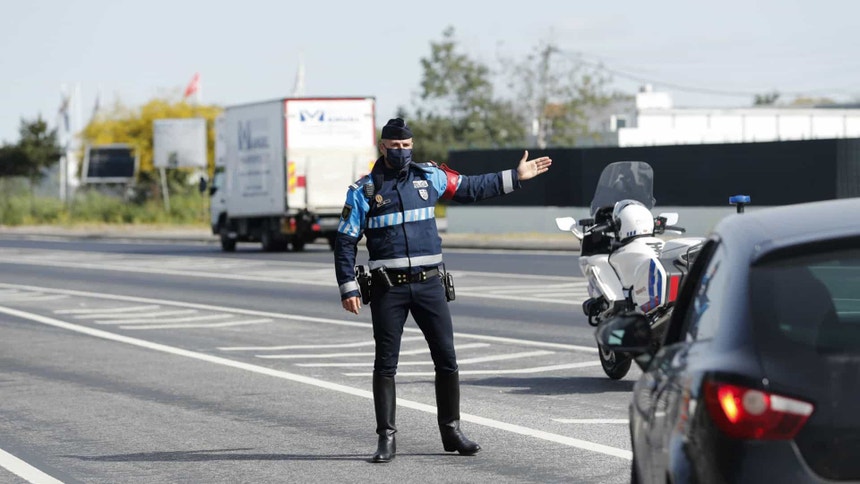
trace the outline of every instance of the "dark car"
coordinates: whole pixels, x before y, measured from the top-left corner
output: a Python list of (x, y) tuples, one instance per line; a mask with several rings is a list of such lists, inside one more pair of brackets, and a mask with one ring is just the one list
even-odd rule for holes
[(659, 350), (650, 345), (650, 329), (643, 316), (630, 316), (612, 321), (597, 332), (598, 341), (618, 351), (634, 354), (644, 373), (635, 385), (630, 410), (630, 428), (633, 451), (632, 482), (748, 482), (775, 483), (860, 481), (860, 197), (772, 208), (729, 216), (718, 224), (696, 258), (683, 285)]

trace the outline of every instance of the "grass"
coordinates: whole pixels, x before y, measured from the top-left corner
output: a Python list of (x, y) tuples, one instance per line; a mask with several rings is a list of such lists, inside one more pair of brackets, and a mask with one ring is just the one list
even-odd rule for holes
[(198, 193), (177, 194), (170, 197), (170, 210), (167, 211), (162, 200), (144, 200), (139, 202), (118, 196), (91, 191), (79, 193), (67, 205), (55, 198), (32, 197), (28, 194), (14, 193), (0, 193), (0, 225), (12, 226), (29, 225), (57, 225), (70, 226), (99, 224), (122, 225), (192, 225), (207, 226), (209, 221), (208, 201)]

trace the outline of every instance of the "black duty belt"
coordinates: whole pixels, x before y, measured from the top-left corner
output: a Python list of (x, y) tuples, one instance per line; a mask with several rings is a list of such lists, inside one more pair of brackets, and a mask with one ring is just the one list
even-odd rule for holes
[(434, 277), (438, 277), (441, 273), (438, 267), (415, 273), (413, 273), (398, 271), (387, 269), (385, 271), (388, 275), (390, 280), (393, 285), (400, 285), (412, 283), (423, 282)]

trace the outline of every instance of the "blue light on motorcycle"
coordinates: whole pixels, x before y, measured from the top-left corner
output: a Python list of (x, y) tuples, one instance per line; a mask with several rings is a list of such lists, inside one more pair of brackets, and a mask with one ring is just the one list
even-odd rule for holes
[(729, 202), (731, 205), (735, 205), (739, 203), (743, 203), (746, 204), (750, 203), (751, 198), (747, 195), (737, 195), (729, 197)]

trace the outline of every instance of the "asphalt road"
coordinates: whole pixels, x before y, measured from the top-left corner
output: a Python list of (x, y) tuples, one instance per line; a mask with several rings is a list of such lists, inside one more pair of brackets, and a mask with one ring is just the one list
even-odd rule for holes
[(474, 458), (444, 453), (436, 428), (432, 362), (420, 333), (411, 319), (405, 328), (398, 378), (398, 456), (386, 466), (367, 463), (376, 443), (370, 386), (373, 353), (369, 307), (356, 317), (341, 309), (328, 247), (311, 245), (304, 253), (264, 253), (250, 246), (230, 255), (207, 243), (145, 243), (0, 237), (0, 482), (479, 482), (628, 482), (630, 461), (627, 408), (636, 369), (622, 381), (609, 381), (599, 367), (592, 334), (579, 309), (586, 287), (571, 252), (447, 250), (446, 263), (456, 280), (458, 300), (451, 303), (461, 370), (463, 429), (485, 449)]

